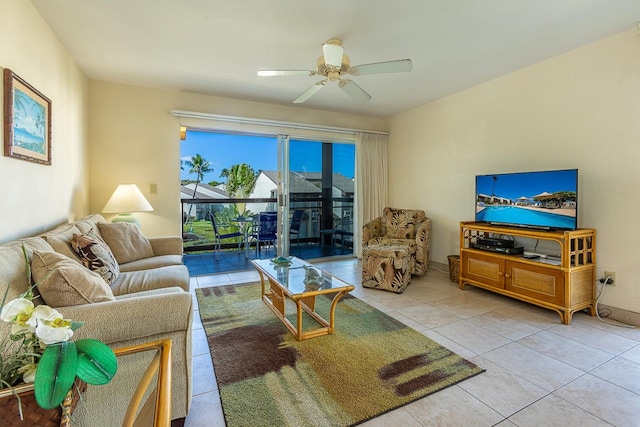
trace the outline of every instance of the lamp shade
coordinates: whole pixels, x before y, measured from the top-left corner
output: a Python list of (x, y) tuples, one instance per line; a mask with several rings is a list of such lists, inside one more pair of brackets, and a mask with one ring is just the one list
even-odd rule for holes
[(153, 211), (153, 207), (149, 203), (139, 189), (135, 184), (123, 184), (118, 186), (109, 200), (102, 210), (105, 213), (120, 213), (143, 212)]

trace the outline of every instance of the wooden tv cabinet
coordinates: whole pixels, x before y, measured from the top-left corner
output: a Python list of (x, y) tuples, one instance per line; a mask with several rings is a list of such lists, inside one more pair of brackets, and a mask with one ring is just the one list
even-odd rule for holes
[[(573, 313), (588, 308), (591, 316), (595, 316), (596, 244), (596, 229), (579, 229), (571, 231), (545, 231), (515, 228), (472, 222), (460, 222), (460, 268), (459, 287), (464, 290), (465, 285), (472, 285), (556, 311), (564, 324), (570, 324)], [(527, 259), (521, 255), (511, 255), (471, 248), (471, 244), (482, 238), (499, 237), (506, 238), (528, 238), (556, 242), (559, 246), (558, 256), (554, 258)]]

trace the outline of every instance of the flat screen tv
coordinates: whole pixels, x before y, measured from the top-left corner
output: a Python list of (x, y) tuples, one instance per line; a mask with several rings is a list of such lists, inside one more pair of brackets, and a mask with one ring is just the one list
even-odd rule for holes
[(574, 169), (481, 175), (476, 176), (476, 206), (475, 221), (493, 224), (551, 230), (572, 230), (577, 228), (578, 188), (578, 170)]

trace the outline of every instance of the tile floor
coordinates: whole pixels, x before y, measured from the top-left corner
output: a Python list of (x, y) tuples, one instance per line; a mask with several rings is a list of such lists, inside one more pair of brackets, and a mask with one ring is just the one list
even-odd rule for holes
[[(360, 287), (360, 264), (355, 258), (316, 264), (356, 286), (353, 294), (486, 369), (485, 373), (362, 424), (367, 427), (390, 426), (549, 426), (640, 426), (640, 329), (629, 329), (608, 325), (583, 313), (576, 313), (570, 326), (562, 325), (556, 312), (520, 302), (470, 286), (463, 291), (449, 281), (448, 273), (430, 268), (423, 278), (415, 278), (402, 295)], [(184, 424), (188, 427), (225, 425), (213, 368), (200, 318), (197, 311), (194, 316), (193, 365), (194, 386), (192, 408)], [(201, 276), (191, 278), (192, 289), (258, 280), (257, 272), (249, 271)]]

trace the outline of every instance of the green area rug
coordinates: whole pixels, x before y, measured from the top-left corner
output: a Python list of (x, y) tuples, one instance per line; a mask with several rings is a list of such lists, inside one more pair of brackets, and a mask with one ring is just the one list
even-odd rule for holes
[[(260, 298), (260, 284), (222, 286), (196, 290), (200, 312), (212, 357), (227, 426), (346, 426), (360, 423), (481, 373), (482, 369), (398, 321), (349, 294), (341, 300), (336, 309), (336, 332), (331, 335), (298, 342)], [(330, 299), (319, 296), (315, 310), (327, 319)], [(287, 306), (291, 321), (295, 315), (294, 305)], [(314, 326), (313, 320), (308, 316), (303, 320), (307, 326)]]

